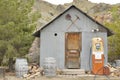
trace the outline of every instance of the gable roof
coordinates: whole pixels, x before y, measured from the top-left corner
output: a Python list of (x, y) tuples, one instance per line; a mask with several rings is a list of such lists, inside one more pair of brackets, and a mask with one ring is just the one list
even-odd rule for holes
[(55, 18), (51, 21), (45, 25), (33, 34), (33, 36), (40, 37), (40, 31), (47, 27), (47, 26), (53, 22), (65, 13), (72, 8), (75, 8), (76, 9), (90, 19), (97, 24), (101, 26), (107, 30), (107, 36), (110, 36), (114, 34), (112, 31), (103, 25), (101, 24), (97, 21), (88, 15), (84, 12), (75, 6), (73, 5), (71, 6), (63, 12), (60, 14)]

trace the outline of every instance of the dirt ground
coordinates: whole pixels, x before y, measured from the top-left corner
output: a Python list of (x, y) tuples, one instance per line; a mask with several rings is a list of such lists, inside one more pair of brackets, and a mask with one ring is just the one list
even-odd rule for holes
[[(7, 74), (7, 75), (5, 75), (4, 77), (0, 77), (0, 80), (120, 80), (120, 77), (110, 77), (109, 75), (108, 78), (106, 76), (99, 76), (97, 75), (96, 77), (94, 75), (78, 75), (76, 76), (76, 75), (58, 75), (54, 77), (46, 77), (46, 76), (40, 76), (40, 75), (36, 76), (34, 78), (26, 79), (26, 78), (17, 78), (14, 74), (10, 74), (10, 75)], [(110, 78), (108, 79), (108, 78)]]

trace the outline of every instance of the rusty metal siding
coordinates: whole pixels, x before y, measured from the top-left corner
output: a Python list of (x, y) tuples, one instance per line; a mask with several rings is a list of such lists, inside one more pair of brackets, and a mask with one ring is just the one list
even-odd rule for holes
[[(90, 70), (88, 69), (90, 68), (88, 64), (89, 62), (87, 58), (88, 58), (90, 52), (88, 51), (90, 48), (90, 47), (89, 43), (91, 42), (91, 38), (96, 35), (91, 32), (94, 29), (96, 29), (100, 27), (101, 28), (101, 26), (100, 26), (94, 22), (92, 21), (83, 14), (76, 10), (77, 9), (71, 8), (70, 10), (65, 13), (60, 17), (50, 24), (40, 32), (40, 40), (41, 38), (40, 43), (40, 66), (43, 66), (44, 62), (44, 59), (47, 57), (54, 57), (56, 59), (57, 63), (57, 67), (64, 69), (65, 67), (65, 33), (68, 32), (82, 32), (82, 46), (81, 57), (80, 55), (81, 59), (81, 65), (80, 67), (86, 70)], [(106, 55), (105, 63), (107, 63), (107, 33), (105, 33), (106, 31), (104, 28), (102, 28), (105, 31), (103, 32), (96, 33), (103, 38), (104, 38), (105, 44), (105, 53), (106, 51), (105, 57)], [(80, 20), (77, 20), (75, 23), (75, 24), (71, 25), (71, 22), (71, 21), (65, 19), (65, 17), (68, 13), (69, 14), (71, 15), (71, 19), (74, 20), (76, 19), (76, 15), (79, 16)], [(68, 29), (68, 28), (70, 25), (72, 26)], [(79, 28), (78, 30), (77, 28), (78, 26)], [(57, 34), (56, 36), (54, 35)], [(76, 26), (77, 24), (77, 27)]]

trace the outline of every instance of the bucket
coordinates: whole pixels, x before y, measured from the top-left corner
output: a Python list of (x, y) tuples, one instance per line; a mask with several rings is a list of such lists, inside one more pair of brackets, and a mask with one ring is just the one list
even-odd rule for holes
[(54, 58), (50, 57), (46, 58), (45, 59), (44, 64), (43, 69), (44, 67), (44, 72), (45, 76), (50, 77), (56, 76), (56, 60)]
[(120, 60), (115, 60), (117, 68), (118, 67), (120, 67)]
[(18, 77), (23, 77), (23, 75), (28, 73), (28, 66), (27, 59), (21, 58), (17, 58), (15, 64), (15, 69), (17, 78)]

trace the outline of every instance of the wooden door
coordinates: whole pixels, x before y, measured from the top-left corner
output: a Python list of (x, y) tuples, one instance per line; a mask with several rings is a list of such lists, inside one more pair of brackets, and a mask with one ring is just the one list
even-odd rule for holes
[(66, 68), (71, 68), (75, 69), (80, 68), (80, 57), (81, 43), (81, 34), (79, 33), (66, 33), (65, 36), (66, 40), (65, 41), (65, 64)]

